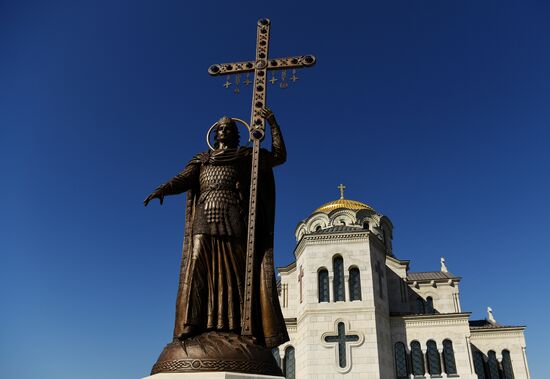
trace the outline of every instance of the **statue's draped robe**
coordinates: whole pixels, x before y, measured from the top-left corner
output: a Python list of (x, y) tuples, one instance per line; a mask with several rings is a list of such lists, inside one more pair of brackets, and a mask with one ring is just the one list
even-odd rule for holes
[(289, 340), (278, 298), (274, 275), (273, 244), (275, 189), (272, 168), (286, 161), (286, 148), (277, 128), (272, 128), (272, 151), (260, 150), (260, 168), (256, 220), (255, 270), (252, 299), (249, 303), (244, 301), (247, 226), (252, 150), (247, 148), (207, 151), (194, 157), (182, 172), (161, 187), (164, 194), (176, 194), (187, 190), (186, 218), (184, 242), (176, 307), (174, 338), (180, 338), (185, 327), (191, 325), (202, 331), (215, 330), (241, 333), (243, 306), (251, 306), (253, 336), (257, 343), (272, 348)]

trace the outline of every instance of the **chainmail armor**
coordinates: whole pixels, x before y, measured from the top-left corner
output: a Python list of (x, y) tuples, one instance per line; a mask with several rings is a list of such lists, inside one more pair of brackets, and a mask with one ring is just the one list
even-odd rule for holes
[(198, 202), (200, 216), (195, 218), (195, 222), (193, 230), (194, 234), (202, 233), (216, 235), (229, 235), (229, 236), (241, 234), (244, 230), (242, 223), (241, 201), (238, 189), (238, 173), (237, 168), (233, 165), (216, 165), (208, 164), (201, 166), (199, 179), (200, 187), (200, 196)]

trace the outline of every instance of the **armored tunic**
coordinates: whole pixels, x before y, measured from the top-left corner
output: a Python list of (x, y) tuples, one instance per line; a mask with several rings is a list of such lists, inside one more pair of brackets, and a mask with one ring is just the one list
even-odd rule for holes
[(209, 164), (201, 166), (200, 170), (199, 179), (200, 195), (198, 200), (196, 216), (193, 225), (193, 234), (203, 234), (223, 236), (231, 236), (242, 238), (246, 232), (246, 218), (247, 214), (243, 212), (244, 206), (238, 188), (240, 182), (237, 164), (214, 165)]

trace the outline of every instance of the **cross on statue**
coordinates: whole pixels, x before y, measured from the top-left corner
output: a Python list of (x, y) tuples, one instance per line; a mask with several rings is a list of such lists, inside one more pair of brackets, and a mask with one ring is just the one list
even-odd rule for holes
[[(347, 357), (347, 350), (352, 348), (350, 346), (357, 346), (361, 344), (360, 337), (359, 335), (355, 334), (346, 335), (345, 330), (345, 326), (344, 322), (338, 322), (337, 327), (337, 334), (329, 334), (324, 337), (324, 341), (327, 343), (337, 343), (337, 355), (338, 363), (340, 368), (344, 368), (348, 366)], [(350, 358), (351, 356), (351, 350), (350, 352)]]
[(377, 271), (378, 276), (378, 280), (379, 294), (380, 298), (383, 298), (383, 286), (384, 270), (382, 269), (379, 261), (377, 261), (375, 268), (376, 273)]
[(299, 272), (298, 279), (300, 287), (300, 303), (302, 303), (303, 299), (303, 294), (302, 289), (303, 279), (304, 273), (303, 268), (304, 267), (300, 266), (300, 270)]
[(259, 166), (260, 144), (265, 134), (265, 121), (261, 114), (262, 109), (266, 108), (266, 89), (267, 71), (282, 69), (282, 70), (309, 67), (315, 64), (316, 58), (311, 55), (272, 59), (268, 57), (270, 29), (270, 19), (260, 19), (257, 24), (256, 59), (252, 61), (216, 64), (209, 66), (208, 73), (213, 76), (248, 73), (253, 72), (253, 88), (251, 118), (249, 128), (250, 138), (253, 142), (252, 155), (252, 162), (248, 220), (245, 284), (245, 303), (243, 309), (241, 322), (243, 326), (242, 335), (252, 335), (252, 319), (251, 315), (252, 309), (251, 303), (252, 295), (252, 285), (256, 280), (253, 276), (256, 265), (254, 261), (255, 249), (255, 233)]
[(342, 184), (341, 184), (337, 187), (340, 191), (340, 199), (344, 199), (344, 191), (346, 188), (346, 186)]
[[(264, 129), (264, 119), (261, 117), (260, 110), (265, 107), (266, 101), (266, 81), (267, 71), (304, 68), (313, 66), (316, 62), (316, 58), (312, 55), (295, 56), (282, 58), (268, 58), (270, 27), (270, 19), (259, 19), (257, 27), (256, 60), (239, 62), (216, 64), (209, 67), (208, 71), (210, 75), (214, 76), (236, 74), (253, 72), (254, 86), (252, 100), (252, 113), (250, 127)], [(293, 74), (295, 77), (295, 70)]]

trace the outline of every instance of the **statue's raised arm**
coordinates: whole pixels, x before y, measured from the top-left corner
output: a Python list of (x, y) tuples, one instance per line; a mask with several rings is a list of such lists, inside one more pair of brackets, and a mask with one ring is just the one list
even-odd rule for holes
[(282, 164), (286, 161), (287, 153), (286, 148), (283, 137), (281, 131), (274, 114), (271, 110), (267, 108), (263, 108), (260, 112), (261, 116), (268, 121), (271, 128), (272, 145), (271, 152), (272, 157), (271, 164), (272, 166), (276, 166)]

